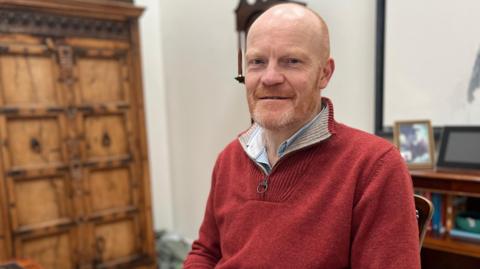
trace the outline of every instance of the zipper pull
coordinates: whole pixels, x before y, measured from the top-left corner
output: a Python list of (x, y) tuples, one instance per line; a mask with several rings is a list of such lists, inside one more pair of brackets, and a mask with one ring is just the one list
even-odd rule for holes
[(266, 177), (258, 184), (257, 189), (257, 193), (261, 194), (266, 192), (268, 188), (268, 178)]

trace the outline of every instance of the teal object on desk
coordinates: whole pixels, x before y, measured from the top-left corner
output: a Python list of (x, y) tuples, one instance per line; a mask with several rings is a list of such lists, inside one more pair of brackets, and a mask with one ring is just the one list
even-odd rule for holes
[(480, 213), (478, 212), (465, 212), (458, 214), (456, 217), (456, 224), (457, 228), (466, 231), (480, 234)]

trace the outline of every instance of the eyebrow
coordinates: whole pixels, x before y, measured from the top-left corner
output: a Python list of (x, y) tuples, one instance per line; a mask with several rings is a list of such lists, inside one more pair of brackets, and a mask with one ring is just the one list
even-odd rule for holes
[[(295, 50), (289, 50), (284, 52), (280, 55), (278, 57), (279, 60), (284, 60), (287, 58), (296, 58), (300, 60), (305, 63), (312, 62), (316, 61), (316, 60), (315, 56), (305, 52), (301, 50)], [(245, 55), (245, 59), (247, 62), (252, 59), (259, 58), (257, 57), (264, 58), (266, 56), (258, 51), (255, 51), (248, 53)]]
[[(280, 57), (280, 58), (292, 56), (295, 56), (303, 58), (308, 58), (308, 56), (309, 54), (300, 49), (288, 49), (282, 53)], [(251, 51), (246, 51), (248, 52), (244, 55), (247, 59), (249, 58), (261, 56), (263, 54), (260, 50), (256, 49), (251, 49)]]
[(252, 51), (248, 51), (248, 49), (246, 53), (245, 52), (245, 57), (246, 59), (250, 58), (255, 57), (261, 54), (260, 51), (261, 50), (256, 49), (252, 49)]

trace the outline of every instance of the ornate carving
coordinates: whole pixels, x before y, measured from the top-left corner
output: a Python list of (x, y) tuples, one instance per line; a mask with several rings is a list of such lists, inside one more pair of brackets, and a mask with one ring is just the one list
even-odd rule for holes
[(24, 10), (20, 10), (0, 9), (0, 33), (23, 33), (39, 35), (54, 36), (62, 37), (67, 36), (92, 37), (110, 39), (128, 39), (129, 35), (129, 31), (128, 22), (92, 19), (75, 17), (49, 14)]
[(60, 77), (61, 81), (62, 81), (68, 85), (72, 85), (73, 83), (73, 54), (72, 49), (70, 46), (60, 45), (56, 48), (58, 49), (57, 51), (60, 68)]

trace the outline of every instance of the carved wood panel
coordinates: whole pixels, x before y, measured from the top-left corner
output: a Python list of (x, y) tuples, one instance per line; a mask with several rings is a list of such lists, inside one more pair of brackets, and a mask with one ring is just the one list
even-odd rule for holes
[(18, 180), (13, 183), (13, 194), (10, 202), (15, 204), (15, 212), (16, 218), (11, 220), (15, 229), (26, 228), (36, 224), (61, 223), (62, 220), (69, 219), (70, 221), (73, 216), (69, 198), (70, 190), (65, 177), (51, 177), (47, 178), (39, 178), (24, 180)]
[(23, 167), (42, 166), (64, 162), (64, 156), (62, 156), (61, 142), (62, 134), (59, 120), (55, 118), (12, 118), (7, 120), (6, 124), (7, 144), (5, 145), (11, 167)]
[(78, 73), (80, 86), (81, 98), (80, 102), (84, 104), (90, 104), (112, 102), (125, 101), (125, 95), (123, 87), (122, 66), (116, 59), (79, 58), (77, 61)]
[(54, 269), (75, 269), (75, 262), (77, 258), (74, 256), (75, 234), (72, 232), (67, 232), (62, 232), (52, 233), (40, 236), (22, 236), (17, 240), (16, 251), (18, 258), (27, 258), (38, 262), (43, 268)]
[(140, 238), (141, 238), (137, 221), (135, 217), (126, 216), (125, 218), (96, 222), (93, 226), (93, 235), (95, 239), (95, 243), (96, 263), (101, 267), (112, 267), (116, 265), (128, 263), (133, 263), (140, 258), (142, 258), (142, 250), (140, 244)]
[(21, 52), (17, 54), (7, 54), (0, 58), (0, 81), (2, 82), (4, 103), (8, 105), (36, 104), (41, 105), (54, 105), (59, 103), (58, 90), (56, 90), (56, 79), (58, 71), (53, 57), (47, 53), (43, 55), (34, 56), (28, 51), (28, 47), (25, 47), (26, 51)]
[[(88, 201), (89, 207), (89, 212), (92, 214), (99, 214), (103, 212), (115, 212), (119, 210), (123, 210), (125, 211), (135, 206), (133, 199), (134, 195), (132, 194), (133, 184), (131, 174), (128, 167), (119, 167), (121, 168), (99, 169), (91, 170), (87, 178), (87, 188), (90, 194)], [(104, 197), (109, 197), (109, 199), (104, 199)]]
[(84, 130), (85, 134), (86, 150), (86, 158), (91, 159), (95, 159), (109, 157), (121, 157), (129, 155), (126, 125), (124, 117), (121, 115), (104, 115), (100, 116), (88, 116), (84, 118), (85, 126)]

